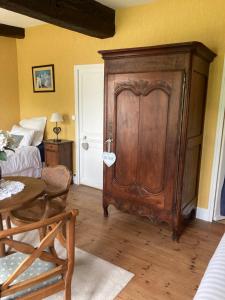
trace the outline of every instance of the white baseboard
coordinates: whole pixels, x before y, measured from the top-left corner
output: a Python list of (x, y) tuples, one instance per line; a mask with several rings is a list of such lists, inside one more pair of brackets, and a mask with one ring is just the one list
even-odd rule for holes
[(214, 215), (214, 221), (220, 221), (225, 219), (225, 216), (217, 215), (218, 214)]
[(76, 175), (74, 175), (73, 178), (73, 182), (74, 184), (78, 184), (78, 179)]
[(198, 207), (197, 210), (196, 214), (196, 218), (199, 219), (206, 221), (211, 222), (209, 214), (209, 210), (207, 209)]
[[(206, 221), (211, 222), (209, 214), (209, 210), (207, 209), (202, 208), (198, 207), (197, 206), (196, 217), (196, 218), (202, 220)], [(74, 175), (73, 178), (73, 182), (74, 184), (78, 184), (78, 179), (76, 175)]]

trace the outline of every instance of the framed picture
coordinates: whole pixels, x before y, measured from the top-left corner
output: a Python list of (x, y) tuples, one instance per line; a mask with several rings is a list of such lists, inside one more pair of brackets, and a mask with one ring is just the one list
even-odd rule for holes
[(48, 65), (38, 66), (34, 66), (32, 67), (33, 87), (33, 91), (36, 92), (55, 92), (55, 86), (54, 69), (54, 65), (52, 64)]

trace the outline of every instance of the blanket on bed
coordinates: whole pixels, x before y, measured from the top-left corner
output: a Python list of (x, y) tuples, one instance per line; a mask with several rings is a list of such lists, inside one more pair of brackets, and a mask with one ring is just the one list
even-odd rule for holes
[(14, 152), (10, 151), (7, 151), (7, 161), (0, 161), (0, 166), (2, 170), (2, 175), (5, 176), (20, 175), (27, 175), (22, 173), (25, 172), (23, 171), (32, 169), (36, 171), (38, 171), (34, 173), (38, 175), (34, 177), (37, 177), (40, 172), (42, 165), (41, 161), (40, 152), (37, 147), (31, 146), (23, 146), (25, 147), (17, 148)]
[(224, 234), (214, 254), (209, 263), (197, 292), (194, 298), (194, 300), (224, 300), (225, 298), (225, 286), (224, 282), (225, 276), (225, 234)]

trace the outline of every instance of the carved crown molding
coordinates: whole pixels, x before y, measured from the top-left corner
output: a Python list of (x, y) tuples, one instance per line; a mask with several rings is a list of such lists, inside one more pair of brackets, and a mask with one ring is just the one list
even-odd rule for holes
[(172, 88), (171, 87), (167, 82), (160, 80), (158, 80), (151, 82), (144, 80), (140, 80), (138, 81), (129, 81), (117, 83), (116, 87), (115, 88), (115, 94), (117, 95), (121, 93), (122, 91), (126, 90), (130, 90), (137, 96), (146, 96), (151, 92), (154, 90), (158, 89), (163, 90), (166, 94), (170, 95), (171, 93)]

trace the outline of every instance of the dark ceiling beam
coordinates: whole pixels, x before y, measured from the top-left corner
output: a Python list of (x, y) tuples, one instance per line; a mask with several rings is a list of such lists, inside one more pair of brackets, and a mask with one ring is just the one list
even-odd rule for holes
[(13, 38), (23, 39), (25, 36), (25, 32), (24, 28), (16, 27), (3, 24), (0, 24), (0, 36), (3, 36)]
[(18, 13), (49, 23), (87, 35), (99, 38), (107, 38), (112, 37), (115, 33), (115, 12), (114, 10), (99, 3), (93, 0), (28, 0), (0, 0), (0, 7)]

